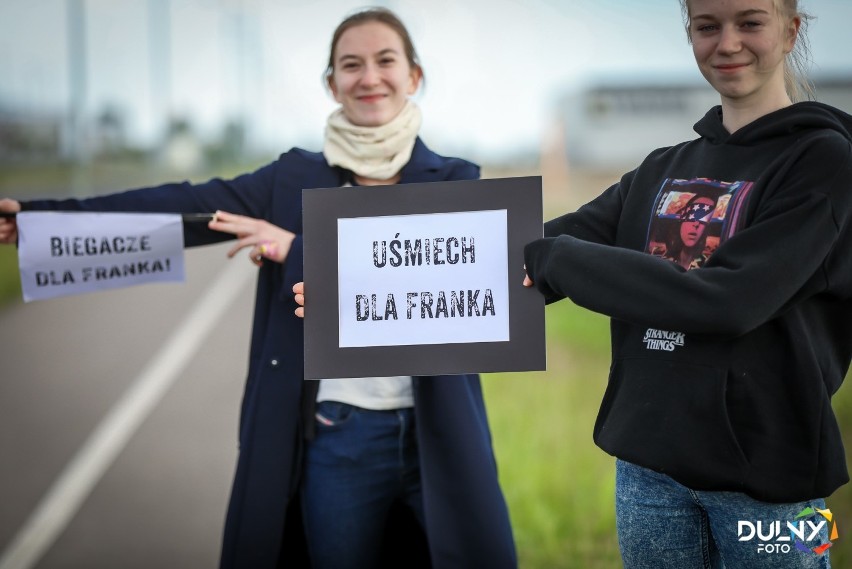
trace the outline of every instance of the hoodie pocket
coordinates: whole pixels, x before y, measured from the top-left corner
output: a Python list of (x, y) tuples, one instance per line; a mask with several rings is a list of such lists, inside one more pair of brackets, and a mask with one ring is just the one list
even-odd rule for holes
[(662, 361), (646, 359), (626, 359), (616, 361), (610, 374), (609, 382), (594, 429), (595, 442), (605, 451), (624, 460), (664, 473), (692, 489), (722, 489), (735, 490), (743, 485), (748, 473), (749, 465), (731, 427), (726, 404), (727, 371), (723, 369), (676, 361)]

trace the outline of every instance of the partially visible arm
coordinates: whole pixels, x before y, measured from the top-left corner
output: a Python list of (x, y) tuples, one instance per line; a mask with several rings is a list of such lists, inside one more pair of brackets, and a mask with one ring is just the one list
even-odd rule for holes
[[(0, 244), (16, 244), (18, 238), (16, 221), (14, 217), (4, 217), (0, 216)], [(21, 211), (21, 206), (18, 201), (6, 198), (0, 200), (0, 213), (8, 213), (13, 214)]]
[(562, 235), (569, 235), (587, 241), (604, 244), (614, 244), (617, 229), (623, 206), (624, 197), (632, 181), (632, 172), (623, 177), (620, 182), (611, 186), (593, 200), (580, 207), (577, 211), (568, 213), (545, 223), (544, 228), (544, 237), (556, 237)]
[(249, 259), (258, 266), (262, 266), (264, 257), (281, 264), (285, 261), (296, 234), (264, 220), (218, 211), (208, 225), (210, 229), (236, 236), (237, 242), (226, 255), (231, 259), (238, 251), (250, 246)]
[[(585, 241), (607, 245), (612, 245), (615, 240), (616, 232), (623, 205), (623, 196), (632, 179), (632, 172), (623, 177), (620, 183), (612, 186), (597, 197), (574, 212), (571, 212), (547, 222), (544, 226), (544, 239), (533, 242), (529, 247), (559, 236), (568, 235)], [(565, 297), (544, 282), (539, 282), (537, 286), (549, 304)], [(535, 286), (534, 280), (530, 276), (530, 268), (524, 267), (528, 269), (522, 284), (527, 287)]]
[[(71, 211), (118, 212), (201, 213), (212, 213), (220, 210), (261, 219), (268, 213), (274, 182), (276, 163), (272, 163), (254, 172), (241, 175), (231, 180), (215, 178), (201, 184), (192, 184), (188, 182), (166, 184), (154, 187), (136, 189), (83, 199), (37, 200), (22, 202), (22, 210), (48, 210)], [(184, 233), (187, 246), (199, 245), (221, 241), (231, 238), (229, 234), (212, 230), (203, 224), (192, 223), (184, 225)]]
[(525, 248), (525, 262), (531, 279), (542, 292), (570, 298), (579, 305), (620, 320), (689, 333), (707, 333), (738, 336), (768, 321), (797, 299), (822, 292), (828, 287), (827, 274), (820, 268), (834, 249), (848, 250), (852, 244), (838, 241), (852, 221), (852, 199), (849, 195), (848, 181), (852, 175), (852, 161), (847, 147), (821, 148), (815, 154), (832, 157), (837, 170), (825, 172), (801, 165), (799, 177), (785, 179), (784, 186), (756, 212), (750, 224), (721, 244), (701, 268), (684, 272), (675, 264), (643, 252), (591, 242), (569, 235), (536, 240)]

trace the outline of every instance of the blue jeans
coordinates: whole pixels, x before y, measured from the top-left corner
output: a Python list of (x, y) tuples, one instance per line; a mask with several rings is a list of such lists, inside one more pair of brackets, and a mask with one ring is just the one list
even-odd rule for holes
[(362, 569), (378, 566), (385, 525), (391, 507), (397, 502), (409, 507), (422, 526), (424, 519), (418, 453), (413, 408), (384, 411), (366, 410), (343, 403), (325, 401), (317, 405), (316, 438), (307, 445), (301, 495), (303, 519), (312, 567), (316, 569)]
[[(625, 569), (700, 568), (750, 569), (765, 568), (830, 568), (828, 551), (819, 555), (811, 550), (828, 542), (830, 523), (814, 509), (825, 509), (824, 499), (790, 504), (777, 504), (758, 501), (742, 493), (715, 491), (694, 491), (676, 482), (667, 476), (618, 459), (616, 465), (616, 517), (619, 545)], [(791, 523), (805, 538), (797, 539), (786, 523)], [(796, 519), (807, 507), (813, 509), (813, 515)]]

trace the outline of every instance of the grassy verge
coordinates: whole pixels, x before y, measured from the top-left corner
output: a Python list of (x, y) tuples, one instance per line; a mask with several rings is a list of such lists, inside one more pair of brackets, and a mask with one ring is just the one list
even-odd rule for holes
[(564, 301), (547, 308), (548, 371), (522, 374), (491, 374), (484, 382), (501, 479), (509, 503), (522, 568), (608, 568), (620, 565), (614, 528), (613, 495), (614, 491), (614, 459), (598, 449), (592, 441), (592, 429), (606, 381), (609, 358), (608, 320)]
[[(831, 549), (831, 565), (837, 568), (852, 567), (852, 534), (849, 530), (852, 526), (852, 484), (846, 484), (827, 499), (827, 506), (835, 515), (837, 520), (840, 538)], [(833, 405), (839, 422), (847, 452), (846, 460), (848, 471), (852, 472), (852, 384), (852, 374), (849, 374), (839, 392), (834, 396)]]
[(20, 278), (18, 268), (17, 252), (14, 246), (0, 246), (0, 307), (13, 299), (21, 297)]
[[(592, 440), (592, 428), (605, 387), (610, 357), (608, 319), (563, 301), (547, 308), (548, 371), (522, 374), (491, 374), (483, 380), (502, 484), (509, 504), (522, 569), (612, 568), (621, 566), (616, 540), (614, 512), (614, 459), (596, 447)], [(830, 550), (833, 567), (852, 567), (852, 535), (844, 536), (845, 528), (852, 527), (852, 485), (847, 484), (826, 500), (836, 517), (841, 536)], [(852, 390), (847, 382), (833, 400), (847, 447), (852, 446)], [(852, 471), (852, 461), (848, 455), (847, 465)]]

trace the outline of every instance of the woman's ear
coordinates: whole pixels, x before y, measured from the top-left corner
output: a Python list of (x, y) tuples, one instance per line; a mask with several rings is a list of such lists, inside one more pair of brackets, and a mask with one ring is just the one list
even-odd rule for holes
[(794, 16), (789, 22), (787, 26), (785, 53), (791, 53), (793, 50), (798, 37), (799, 30), (801, 25), (801, 16)]
[(412, 67), (410, 74), (409, 89), (408, 87), (407, 94), (412, 95), (416, 93), (422, 80), (423, 74), (421, 67), (419, 65)]
[(332, 73), (326, 76), (327, 85), (334, 98), (338, 103), (341, 102), (339, 97), (339, 93)]

